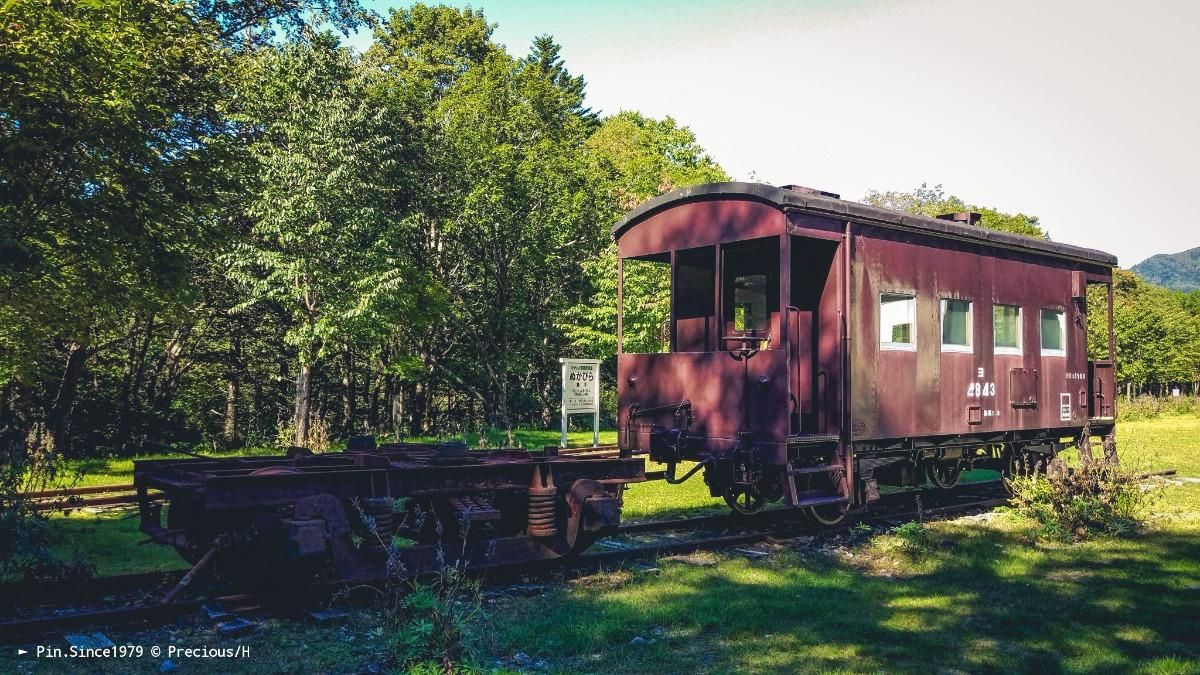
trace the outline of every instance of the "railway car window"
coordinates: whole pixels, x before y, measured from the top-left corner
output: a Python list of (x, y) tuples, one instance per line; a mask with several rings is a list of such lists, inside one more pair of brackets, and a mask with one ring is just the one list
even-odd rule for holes
[(882, 293), (880, 301), (880, 334), (881, 346), (885, 349), (894, 349), (911, 350), (915, 349), (915, 296), (909, 295)]
[(996, 304), (994, 308), (994, 352), (1000, 354), (1020, 354), (1022, 350), (1021, 323), (1021, 310), (1019, 306)]
[(941, 341), (943, 351), (971, 352), (972, 321), (971, 302), (967, 300), (944, 298), (941, 303), (942, 336)]
[(675, 318), (673, 352), (701, 352), (712, 351), (716, 332), (715, 291), (715, 251), (714, 246), (696, 249), (677, 251), (674, 292)]
[(779, 312), (779, 281), (778, 242), (776, 237), (731, 245), (723, 247), (723, 271), (722, 278), (723, 294), (724, 334), (755, 331), (764, 336), (773, 332), (773, 315)]
[(629, 258), (622, 262), (622, 288), (623, 292), (622, 313), (622, 351), (626, 353), (664, 353), (669, 351), (670, 341), (670, 301), (671, 273), (669, 257), (664, 254), (642, 258)]
[(765, 274), (747, 274), (734, 277), (734, 292), (733, 319), (735, 331), (763, 330), (767, 329), (767, 295), (766, 288), (767, 278)]
[(1054, 309), (1042, 309), (1040, 316), (1041, 348), (1042, 355), (1053, 356), (1066, 356), (1065, 337), (1066, 330), (1065, 321), (1065, 315), (1063, 311)]

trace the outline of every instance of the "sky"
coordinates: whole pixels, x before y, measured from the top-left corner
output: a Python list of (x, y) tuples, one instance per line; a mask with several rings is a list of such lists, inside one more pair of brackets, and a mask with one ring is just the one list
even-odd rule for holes
[[(655, 117), (671, 116), (694, 131), (703, 147), (736, 179), (816, 187), (857, 201), (870, 189), (908, 191), (926, 182), (974, 204), (1038, 216), (1053, 240), (1113, 252), (1125, 268), (1155, 253), (1172, 253), (1200, 246), (1200, 208), (1194, 203), (1200, 177), (1200, 1), (1093, 2), (1012, 0), (884, 0), (714, 2), (709, 0), (573, 1), (475, 0), (496, 28), (493, 38), (521, 57), (535, 35), (550, 33), (560, 43), (567, 69), (587, 79), (588, 106), (607, 114), (630, 108)], [(367, 0), (378, 12), (408, 3)], [(358, 35), (351, 43), (363, 47), (370, 37)]]

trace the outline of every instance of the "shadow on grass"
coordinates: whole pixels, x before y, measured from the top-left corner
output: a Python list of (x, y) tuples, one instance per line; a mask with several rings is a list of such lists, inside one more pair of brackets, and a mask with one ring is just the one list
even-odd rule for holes
[[(1106, 540), (1073, 546), (1045, 547), (1028, 543), (1021, 534), (990, 528), (955, 531), (939, 550), (920, 560), (904, 561), (892, 572), (875, 567), (866, 573), (857, 559), (820, 552), (778, 554), (760, 562), (731, 557), (710, 568), (665, 562), (658, 573), (626, 572), (581, 581), (574, 589), (557, 591), (539, 599), (512, 600), (495, 612), (504, 619), (495, 627), (500, 654), (524, 651), (568, 671), (644, 672), (951, 671), (982, 672), (1196, 672), (1200, 599), (1195, 583), (1200, 577), (1200, 537), (1189, 533), (1153, 533), (1132, 541)], [(628, 646), (634, 635), (656, 640), (649, 645)]]

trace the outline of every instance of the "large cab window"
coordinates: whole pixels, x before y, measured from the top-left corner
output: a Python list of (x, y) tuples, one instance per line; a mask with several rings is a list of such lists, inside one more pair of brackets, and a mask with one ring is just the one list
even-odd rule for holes
[(664, 253), (650, 256), (622, 260), (622, 351), (628, 353), (662, 353), (670, 351), (670, 326), (671, 268), (669, 255)]
[(715, 284), (716, 248), (711, 246), (677, 251), (676, 258), (674, 352), (701, 352), (714, 350), (716, 337)]
[(726, 335), (737, 335), (752, 334), (766, 336), (777, 332), (779, 304), (779, 250), (777, 238), (772, 238), (723, 247), (723, 313)]

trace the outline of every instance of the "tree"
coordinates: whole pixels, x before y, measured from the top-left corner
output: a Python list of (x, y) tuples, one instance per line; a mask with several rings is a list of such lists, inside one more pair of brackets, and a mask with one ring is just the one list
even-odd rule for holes
[[(588, 150), (600, 167), (603, 183), (609, 198), (606, 211), (596, 224), (606, 244), (584, 263), (587, 284), (581, 297), (565, 314), (559, 326), (570, 338), (572, 347), (581, 355), (605, 359), (616, 355), (617, 299), (617, 255), (608, 233), (609, 228), (623, 212), (659, 194), (680, 187), (731, 180), (723, 168), (704, 152), (693, 132), (669, 117), (659, 121), (634, 111), (623, 111), (605, 119), (587, 142)], [(662, 296), (653, 290), (661, 287), (662, 277), (653, 266), (626, 268), (626, 285), (632, 294), (653, 297)], [(632, 344), (651, 345), (656, 343), (661, 321), (652, 319), (640, 324), (626, 324), (625, 329)], [(661, 316), (668, 305), (664, 304), (645, 313), (647, 317)]]
[(216, 25), (195, 21), (170, 0), (100, 0), (90, 3), (51, 3), (38, 0), (16, 0), (7, 4), (0, 25), (0, 88), (7, 100), (0, 116), (0, 331), (0, 378), (6, 381), (43, 382), (37, 363), (49, 345), (66, 360), (56, 384), (42, 395), (50, 428), (60, 448), (68, 447), (67, 430), (84, 366), (103, 345), (102, 336), (133, 312), (154, 313), (186, 296), (189, 259), (215, 247), (224, 234), (221, 223), (210, 218), (231, 187), (221, 166), (233, 155), (230, 139), (223, 134), (220, 108), (229, 61), (219, 49)]
[[(585, 121), (591, 129), (595, 129), (599, 115), (584, 105), (586, 82), (582, 75), (574, 76), (566, 69), (561, 54), (561, 48), (548, 33), (534, 38), (528, 55), (523, 60), (525, 67), (531, 69), (554, 85), (556, 91), (566, 98), (569, 103), (563, 113), (573, 115)], [(554, 110), (557, 106), (549, 106), (542, 109)]]
[(247, 73), (239, 100), (243, 122), (255, 128), (257, 139), (250, 147), (257, 169), (257, 183), (248, 210), (253, 222), (249, 238), (237, 244), (227, 257), (232, 276), (242, 284), (250, 297), (244, 306), (266, 301), (278, 302), (292, 318), (284, 340), (297, 349), (294, 425), (297, 445), (308, 443), (314, 366), (324, 357), (344, 349), (384, 314), (393, 319), (410, 303), (415, 288), (399, 243), (410, 223), (405, 214), (393, 210), (403, 202), (404, 185), (396, 179), (407, 147), (406, 120), (393, 92), (376, 69), (364, 68), (327, 34), (257, 55)]
[(369, 18), (357, 0), (199, 0), (187, 6), (186, 10), (196, 21), (216, 25), (221, 41), (232, 46), (249, 49), (267, 46), (280, 37), (279, 32), (289, 39), (298, 39), (305, 30), (316, 24), (326, 24), (346, 35), (366, 22)]
[(470, 67), (483, 63), (489, 55), (503, 50), (490, 39), (495, 25), (488, 24), (481, 10), (464, 9), (460, 10), (442, 5), (431, 7), (420, 2), (407, 9), (392, 9), (387, 21), (375, 28), (374, 43), (367, 52), (366, 61), (410, 81), (424, 83), (431, 100), (438, 100)]
[(945, 194), (940, 184), (930, 188), (924, 183), (911, 192), (906, 192), (869, 190), (862, 202), (877, 207), (935, 217), (942, 214), (965, 211), (977, 212), (982, 215), (978, 226), (1028, 236), (1049, 239), (1048, 235), (1042, 228), (1037, 217), (1021, 213), (1011, 214), (993, 208), (976, 206), (968, 203), (958, 197)]
[(730, 180), (729, 176), (703, 149), (693, 132), (670, 117), (659, 120), (647, 117), (635, 111), (623, 111), (605, 119), (598, 129), (587, 141), (588, 147), (605, 169), (611, 197), (620, 211), (630, 210), (647, 199), (679, 187)]
[(533, 369), (544, 370), (551, 349), (546, 348), (552, 337), (550, 320), (560, 308), (564, 297), (545, 288), (545, 280), (554, 279), (557, 286), (570, 288), (580, 274), (571, 257), (577, 249), (593, 250), (597, 244), (593, 218), (600, 199), (583, 152), (589, 122), (578, 110), (578, 94), (559, 85), (561, 78), (540, 66), (497, 53), (467, 71), (438, 106), (438, 117), (444, 120), (443, 134), (452, 206), (440, 227), (453, 251), (469, 264), (452, 267), (442, 281), (451, 299), (455, 323), (468, 329), (468, 354), (484, 355), (466, 370), (478, 369), (485, 389), (478, 391), (495, 427), (512, 428), (510, 388)]

